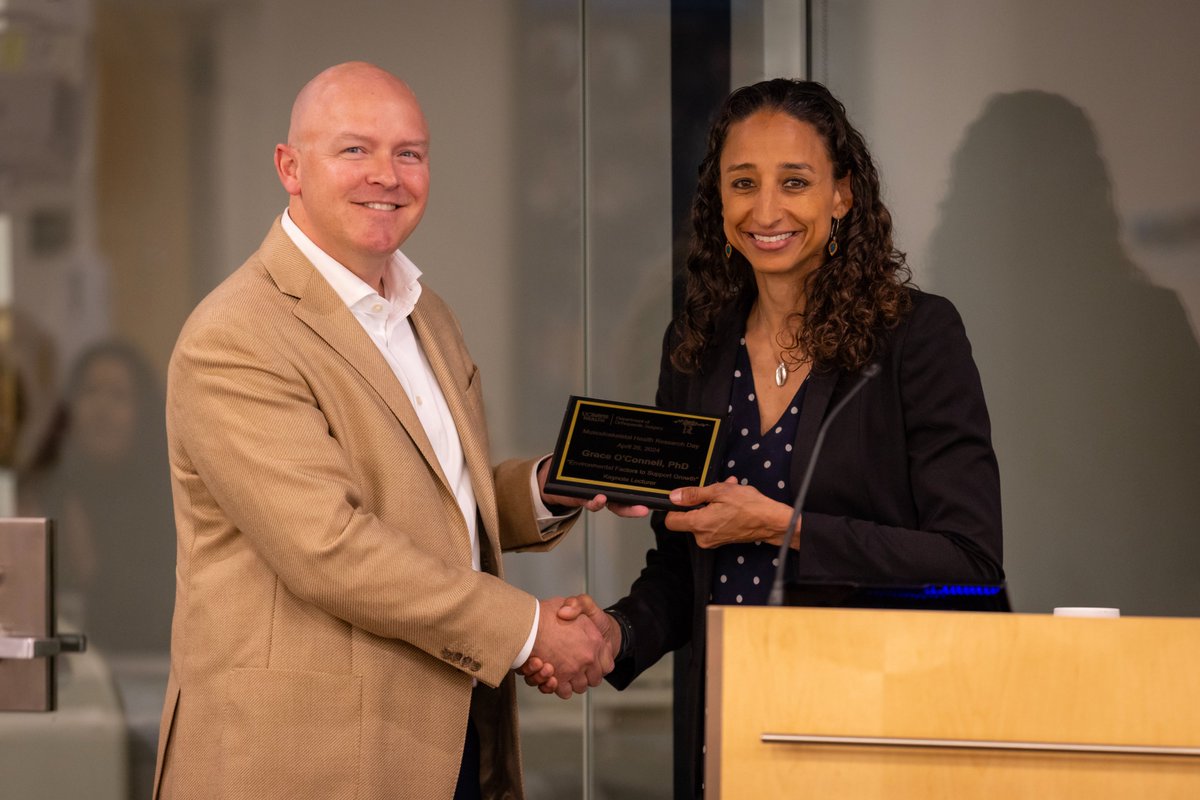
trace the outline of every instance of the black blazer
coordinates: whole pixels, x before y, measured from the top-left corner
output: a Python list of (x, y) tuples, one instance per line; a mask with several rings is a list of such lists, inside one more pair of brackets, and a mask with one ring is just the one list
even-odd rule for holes
[[(912, 313), (883, 341), (878, 361), (882, 369), (832, 422), (813, 477), (801, 523), (799, 549), (787, 563), (790, 577), (847, 578), (883, 581), (992, 582), (1003, 580), (999, 476), (981, 384), (960, 316), (948, 299), (915, 291)], [(607, 678), (619, 690), (668, 652), (684, 648), (677, 656), (675, 706), (675, 797), (691, 799), (701, 795), (706, 601), (712, 578), (713, 551), (699, 548), (692, 536), (664, 529), (662, 511), (651, 518), (657, 541), (628, 596), (614, 604), (630, 623), (632, 648)], [(665, 337), (657, 406), (724, 417), (727, 413), (736, 352), (747, 309), (735, 306), (721, 321), (716, 345), (708, 351), (700, 372), (685, 375), (672, 368), (668, 355), (675, 344), (670, 329)], [(791, 487), (797, 491), (820, 425), (828, 411), (854, 384), (859, 374), (834, 371), (811, 375), (793, 448)]]

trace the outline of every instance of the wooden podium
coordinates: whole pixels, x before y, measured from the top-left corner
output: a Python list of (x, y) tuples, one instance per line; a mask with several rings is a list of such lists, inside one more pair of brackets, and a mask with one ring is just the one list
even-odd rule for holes
[(1023, 614), (715, 606), (709, 609), (705, 798), (985, 798), (1200, 798), (1200, 618), (1144, 618), (1092, 619)]

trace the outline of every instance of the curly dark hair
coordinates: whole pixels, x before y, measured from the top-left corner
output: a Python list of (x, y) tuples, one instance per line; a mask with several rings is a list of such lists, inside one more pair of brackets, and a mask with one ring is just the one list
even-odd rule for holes
[(794, 332), (784, 335), (779, 345), (798, 361), (810, 360), (816, 369), (860, 370), (874, 355), (881, 334), (896, 326), (911, 307), (911, 276), (903, 254), (893, 246), (891, 215), (881, 200), (878, 173), (861, 134), (849, 123), (844, 106), (820, 82), (775, 78), (735, 90), (726, 98), (710, 128), (706, 154), (700, 165), (698, 183), (692, 211), (693, 236), (686, 264), (687, 284), (683, 307), (675, 320), (676, 345), (671, 354), (672, 365), (684, 372), (695, 372), (715, 336), (718, 316), (731, 304), (740, 300), (748, 305), (758, 292), (750, 263), (736, 250), (726, 259), (720, 189), (719, 162), (730, 126), (761, 110), (780, 111), (813, 126), (824, 142), (838, 180), (850, 175), (853, 203), (839, 224), (837, 252), (805, 279), (806, 308), (795, 313)]

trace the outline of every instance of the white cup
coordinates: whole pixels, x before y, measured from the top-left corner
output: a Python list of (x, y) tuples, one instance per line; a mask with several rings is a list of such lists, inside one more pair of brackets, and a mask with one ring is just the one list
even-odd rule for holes
[(1115, 618), (1120, 617), (1120, 610), (1117, 608), (1095, 607), (1055, 607), (1052, 615), (1059, 616), (1101, 618)]

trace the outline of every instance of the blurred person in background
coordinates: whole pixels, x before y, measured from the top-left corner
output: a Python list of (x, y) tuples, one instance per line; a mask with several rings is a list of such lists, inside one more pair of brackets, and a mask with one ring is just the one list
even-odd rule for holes
[(127, 342), (108, 340), (89, 346), (76, 360), (66, 382), (62, 398), (43, 444), (19, 482), (21, 512), (49, 517), (55, 524), (58, 583), (62, 614), (89, 636), (89, 641), (105, 652), (167, 652), (174, 593), (175, 540), (167, 466), (162, 390), (143, 356)]

